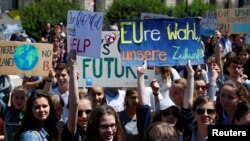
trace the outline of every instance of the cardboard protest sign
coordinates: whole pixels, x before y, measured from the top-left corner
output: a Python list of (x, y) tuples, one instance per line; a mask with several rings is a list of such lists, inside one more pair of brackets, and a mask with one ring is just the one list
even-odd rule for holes
[(31, 76), (48, 76), (49, 72), (52, 68), (53, 44), (48, 44), (36, 43), (32, 44), (24, 42), (9, 42), (1, 41), (0, 44), (0, 74), (19, 75), (23, 75), (23, 74)]
[(201, 39), (199, 31), (199, 18), (185, 18), (183, 19), (157, 19), (135, 20), (122, 20), (119, 22), (120, 30), (120, 45), (121, 53), (122, 65), (127, 66), (139, 66), (143, 64), (144, 60), (147, 60), (149, 66), (166, 66), (185, 65), (189, 59), (194, 64), (200, 64), (204, 63), (203, 58), (203, 52), (201, 46)]
[(215, 33), (215, 31), (217, 27), (217, 22), (215, 12), (207, 11), (205, 13), (204, 11), (203, 17), (200, 22), (200, 29), (201, 27), (200, 31), (201, 29), (200, 34), (202, 35), (209, 36), (211, 35), (212, 37)]
[(102, 28), (103, 22), (103, 13), (98, 12), (80, 11), (70, 10), (69, 12), (68, 10), (67, 23), (67, 42), (68, 50), (72, 50), (70, 49), (76, 50), (76, 51), (78, 55), (91, 57), (98, 58), (100, 57), (101, 37)]
[(250, 8), (238, 8), (234, 9), (217, 9), (217, 14), (216, 16), (218, 24), (218, 28), (217, 28), (221, 33), (228, 34), (239, 34), (250, 33)]
[[(80, 87), (91, 87), (95, 86), (106, 87), (136, 87), (137, 85), (137, 75), (136, 68), (134, 67), (125, 67), (121, 65), (121, 61), (120, 56), (118, 45), (119, 33), (118, 31), (103, 31), (102, 38), (101, 54), (101, 58), (97, 59), (98, 58), (91, 58), (79, 56), (77, 56), (77, 59), (78, 69), (80, 73), (80, 77), (78, 81), (80, 83), (78, 83)], [(147, 70), (145, 73), (145, 82), (148, 87), (151, 81), (154, 77), (154, 70)]]

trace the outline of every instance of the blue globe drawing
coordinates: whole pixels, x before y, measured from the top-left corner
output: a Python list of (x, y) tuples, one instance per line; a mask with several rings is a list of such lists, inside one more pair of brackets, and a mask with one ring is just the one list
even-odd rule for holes
[(38, 50), (34, 45), (30, 44), (24, 44), (22, 45), (17, 47), (14, 53), (14, 61), (18, 69), (25, 71), (29, 71), (31, 70), (35, 67), (39, 60), (39, 52)]

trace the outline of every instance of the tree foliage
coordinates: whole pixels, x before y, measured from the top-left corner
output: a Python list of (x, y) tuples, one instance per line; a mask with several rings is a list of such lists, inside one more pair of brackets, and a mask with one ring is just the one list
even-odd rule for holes
[(183, 17), (190, 16), (188, 17), (193, 17), (202, 16), (203, 11), (215, 11), (216, 7), (214, 5), (206, 4), (201, 0), (193, 0), (191, 4), (187, 6), (188, 14), (186, 11), (186, 0), (180, 0), (175, 7), (168, 7), (161, 1), (163, 0), (114, 0), (111, 6), (107, 10), (105, 15), (105, 19), (106, 23), (111, 24), (117, 23), (119, 19), (140, 19), (140, 15), (142, 12), (149, 13), (153, 13), (158, 14), (167, 15), (180, 18)]
[(23, 6), (20, 10), (20, 15), (23, 27), (27, 31), (31, 34), (36, 37), (39, 37), (41, 32), (43, 29), (45, 22), (49, 22), (53, 25), (57, 24), (60, 22), (62, 22), (66, 24), (67, 18), (67, 14), (68, 10), (80, 10), (79, 6), (73, 3), (68, 0), (44, 0), (38, 1), (38, 0), (28, 5)]
[(188, 16), (191, 17), (195, 17), (202, 16), (202, 13), (206, 11), (214, 11), (216, 10), (216, 6), (204, 3), (203, 0), (193, 0), (191, 4), (187, 6), (187, 12), (186, 9), (186, 0), (183, 0), (174, 7), (172, 7), (172, 16), (177, 17), (184, 17)]
[(140, 14), (143, 12), (148, 13), (152, 13), (165, 15), (167, 10), (167, 9), (166, 5), (161, 1), (163, 0), (113, 0), (113, 2), (106, 12), (105, 17), (105, 22), (112, 24), (117, 23), (119, 19), (140, 19)]

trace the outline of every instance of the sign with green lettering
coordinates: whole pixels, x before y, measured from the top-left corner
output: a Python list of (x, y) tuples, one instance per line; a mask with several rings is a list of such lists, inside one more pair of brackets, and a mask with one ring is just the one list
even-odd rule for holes
[[(78, 57), (77, 59), (78, 69), (80, 73), (79, 84), (80, 87), (91, 87), (95, 86), (106, 87), (136, 87), (137, 85), (137, 76), (136, 67), (126, 67), (121, 65), (120, 53), (119, 50), (118, 46), (119, 32), (117, 31), (114, 32), (110, 31), (104, 31), (103, 30), (102, 35), (101, 58), (91, 58), (79, 56)], [(149, 85), (151, 81), (154, 77), (154, 70), (147, 70), (145, 73), (145, 80), (146, 86), (150, 86)]]

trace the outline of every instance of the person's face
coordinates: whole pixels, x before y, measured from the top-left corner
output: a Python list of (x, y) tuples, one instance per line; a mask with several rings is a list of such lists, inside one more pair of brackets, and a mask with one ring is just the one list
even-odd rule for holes
[(94, 87), (92, 91), (91, 90), (91, 95), (95, 104), (95, 105), (99, 105), (102, 104), (102, 103), (104, 99), (104, 92), (102, 87)]
[(229, 111), (236, 110), (237, 106), (239, 102), (239, 99), (236, 93), (236, 89), (228, 85), (226, 85), (221, 88), (220, 97), (220, 102), (222, 107), (225, 111)]
[(57, 80), (58, 86), (59, 87), (68, 87), (69, 77), (69, 76), (66, 69), (62, 69), (64, 70), (56, 70), (55, 75)]
[(86, 127), (89, 120), (90, 115), (92, 111), (91, 102), (89, 100), (83, 99), (84, 100), (80, 100), (78, 112), (77, 124), (83, 129), (86, 130)]
[(244, 43), (244, 42), (239, 36), (237, 39), (236, 37), (236, 42), (235, 42), (237, 47), (242, 47)]
[(117, 124), (114, 116), (112, 115), (105, 114), (100, 120), (99, 131), (100, 136), (102, 141), (113, 141), (115, 135), (117, 130)]
[(243, 69), (242, 65), (233, 63), (230, 63), (229, 68), (228, 66), (228, 70), (230, 77), (231, 77), (235, 78), (240, 77), (243, 71)]
[(199, 96), (203, 96), (206, 95), (207, 91), (207, 87), (205, 81), (201, 80), (196, 80), (195, 83), (195, 91), (197, 91), (197, 93)]
[(243, 61), (246, 62), (249, 60), (249, 54), (247, 52), (244, 52), (240, 53), (240, 56)]
[(179, 87), (181, 86), (176, 86), (175, 84), (173, 85), (172, 86), (170, 90), (170, 97), (173, 102), (177, 105), (181, 107), (182, 107), (183, 101), (183, 88)]
[(194, 118), (196, 119), (198, 125), (208, 125), (212, 124), (214, 119), (215, 119), (216, 114), (215, 110), (215, 106), (214, 106), (213, 102), (209, 102), (203, 105), (198, 105), (195, 110), (193, 116), (194, 114)]
[(53, 47), (56, 51), (59, 47), (60, 45), (60, 39), (56, 39), (58, 38), (54, 39), (53, 40)]
[(15, 108), (15, 109), (19, 110), (23, 109), (27, 101), (27, 94), (23, 92), (18, 92), (14, 94), (13, 94), (12, 98), (12, 102)]
[(37, 120), (43, 121), (47, 119), (49, 115), (50, 111), (50, 107), (48, 101), (45, 97), (40, 97), (33, 101), (32, 111), (34, 116)]
[(135, 107), (136, 108), (138, 104), (138, 95), (137, 91), (134, 91), (133, 94), (127, 97), (127, 101), (128, 107)]
[(172, 126), (174, 126), (176, 124), (177, 120), (178, 112), (179, 112), (176, 108), (172, 107), (170, 107), (162, 111), (161, 112), (161, 119), (162, 121), (167, 123)]

